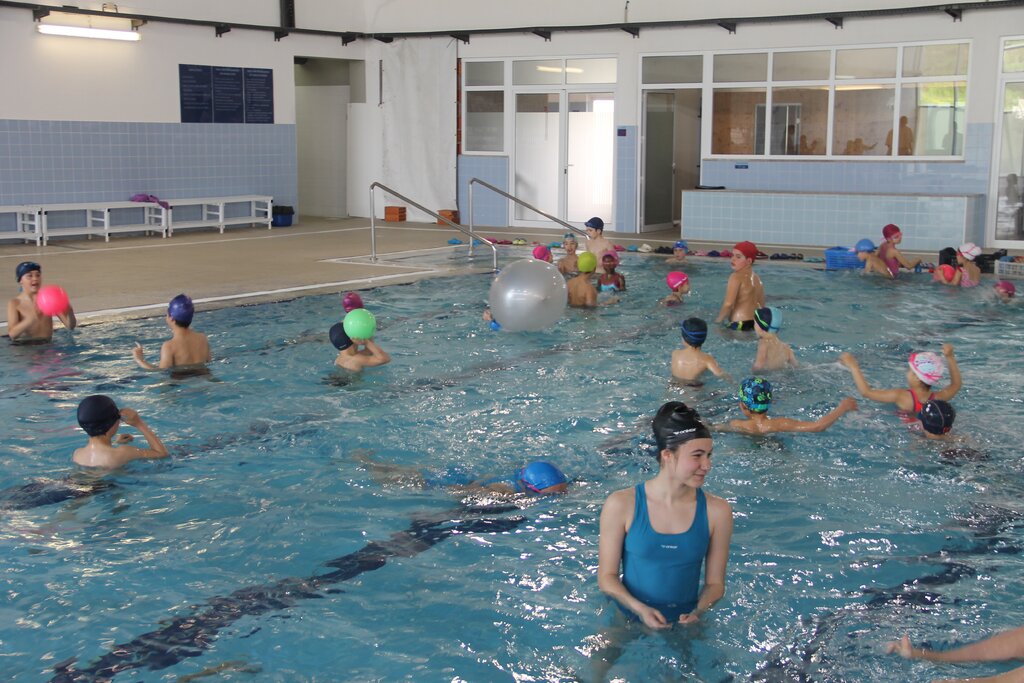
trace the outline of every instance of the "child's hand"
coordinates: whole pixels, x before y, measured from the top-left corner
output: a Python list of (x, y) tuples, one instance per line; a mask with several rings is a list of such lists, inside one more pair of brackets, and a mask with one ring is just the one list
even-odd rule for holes
[(138, 361), (144, 361), (144, 352), (143, 348), (139, 342), (136, 342), (133, 350), (133, 354), (134, 358)]
[(850, 411), (857, 410), (858, 406), (857, 402), (854, 398), (850, 397), (846, 397), (839, 402), (839, 407), (844, 413)]
[(128, 408), (121, 408), (120, 411), (122, 421), (129, 426), (137, 427), (142, 421), (138, 413), (134, 409)]
[(954, 349), (953, 344), (945, 343), (942, 348), (943, 355), (947, 358), (952, 358), (954, 354)]
[(132, 442), (134, 438), (131, 434), (118, 434), (114, 440), (114, 443), (119, 444), (123, 444)]
[(839, 362), (843, 365), (851, 369), (858, 366), (856, 359), (848, 352), (842, 352), (839, 357)]
[(900, 641), (891, 641), (886, 644), (885, 649), (887, 654), (897, 653), (902, 657), (908, 659), (913, 659), (912, 646), (908, 636), (904, 635)]

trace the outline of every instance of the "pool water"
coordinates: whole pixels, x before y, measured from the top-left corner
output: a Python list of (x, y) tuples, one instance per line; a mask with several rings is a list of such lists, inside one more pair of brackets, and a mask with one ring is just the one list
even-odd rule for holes
[[(724, 291), (727, 263), (689, 263), (694, 292), (680, 308), (657, 307), (669, 266), (655, 257), (623, 256), (629, 289), (622, 303), (595, 311), (571, 311), (551, 330), (530, 334), (494, 333), (480, 319), (492, 277), (471, 274), (361, 292), (379, 322), (377, 340), (394, 361), (354, 379), (334, 369), (326, 329), (344, 313), (337, 294), (198, 313), (194, 325), (209, 335), (216, 359), (210, 377), (177, 379), (136, 369), (130, 350), (138, 339), (152, 358), (167, 333), (161, 319), (98, 324), (58, 334), (50, 347), (10, 347), (0, 363), (6, 446), (0, 459), (0, 543), (4, 604), (0, 618), (0, 668), (10, 680), (145, 680), (318, 681), (360, 680), (563, 681), (589, 678), (589, 660), (611, 608), (596, 588), (598, 516), (606, 494), (654, 475), (649, 419), (663, 401), (684, 398), (714, 423), (738, 416), (736, 385), (750, 370), (756, 343), (711, 333), (705, 347), (735, 379), (685, 390), (669, 382), (669, 352), (679, 344), (678, 321), (694, 314), (713, 321)], [(783, 340), (793, 345), (802, 367), (769, 376), (775, 387), (774, 414), (814, 420), (855, 389), (848, 372), (835, 361), (844, 349), (857, 355), (873, 387), (903, 387), (908, 353), (954, 343), (964, 376), (955, 428), (981, 456), (951, 459), (900, 422), (891, 407), (864, 402), (825, 433), (757, 438), (720, 434), (706, 490), (729, 499), (736, 515), (725, 597), (697, 628), (633, 640), (611, 673), (622, 680), (891, 681), (953, 676), (953, 668), (881, 656), (880, 643), (905, 633), (936, 646), (977, 638), (1024, 622), (1020, 361), (1024, 344), (1024, 308), (996, 304), (988, 287), (962, 291), (931, 285), (923, 274), (894, 282), (766, 263), (758, 266), (772, 304), (784, 312)], [(106, 478), (113, 486), (76, 499), (37, 505), (11, 503), (26, 483), (67, 477), (72, 449), (85, 442), (73, 419), (80, 398), (101, 392), (138, 411), (172, 450), (171, 459), (134, 464)], [(505, 474), (534, 458), (551, 459), (575, 480), (569, 496), (518, 501), (521, 509), (480, 509), (491, 500), (461, 501), (446, 490), (381, 485), (360, 462), (362, 456), (435, 473)], [(957, 667), (958, 675), (994, 673), (1007, 664)]]

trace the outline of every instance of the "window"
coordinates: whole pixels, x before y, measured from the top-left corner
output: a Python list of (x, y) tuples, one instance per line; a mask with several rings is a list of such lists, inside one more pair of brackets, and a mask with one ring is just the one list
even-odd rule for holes
[(642, 63), (642, 84), (702, 83), (703, 77), (703, 59), (701, 55), (689, 55), (685, 56), (660, 56), (644, 57)]
[(504, 103), (505, 61), (500, 61), (463, 62), (463, 109), (461, 113), (462, 141), (462, 150), (466, 152), (495, 152), (499, 153), (504, 151)]
[[(960, 43), (801, 50), (782, 50), (759, 53), (714, 54), (713, 58), (712, 136), (711, 153), (726, 155), (888, 157), (963, 157), (969, 43)], [(1024, 72), (1024, 41), (1008, 41), (1003, 63)], [(643, 73), (649, 72), (645, 57)]]

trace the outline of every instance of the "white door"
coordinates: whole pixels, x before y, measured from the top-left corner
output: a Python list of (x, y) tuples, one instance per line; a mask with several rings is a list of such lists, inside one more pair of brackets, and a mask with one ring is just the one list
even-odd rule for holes
[[(516, 92), (513, 194), (524, 201), (563, 220), (581, 224), (592, 216), (601, 216), (609, 227), (612, 222), (612, 200), (614, 185), (614, 93), (563, 92)], [(517, 225), (550, 227), (551, 223), (528, 208), (513, 203), (512, 224)]]

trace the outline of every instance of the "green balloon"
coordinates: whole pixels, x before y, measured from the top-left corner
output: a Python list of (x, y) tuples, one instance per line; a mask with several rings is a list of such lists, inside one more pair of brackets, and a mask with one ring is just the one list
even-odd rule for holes
[(579, 254), (577, 260), (577, 267), (580, 272), (592, 272), (596, 269), (597, 261), (596, 256), (590, 252), (584, 252)]
[(363, 308), (355, 309), (346, 314), (343, 320), (343, 328), (346, 334), (352, 339), (368, 339), (372, 338), (376, 330), (376, 321), (372, 313)]

